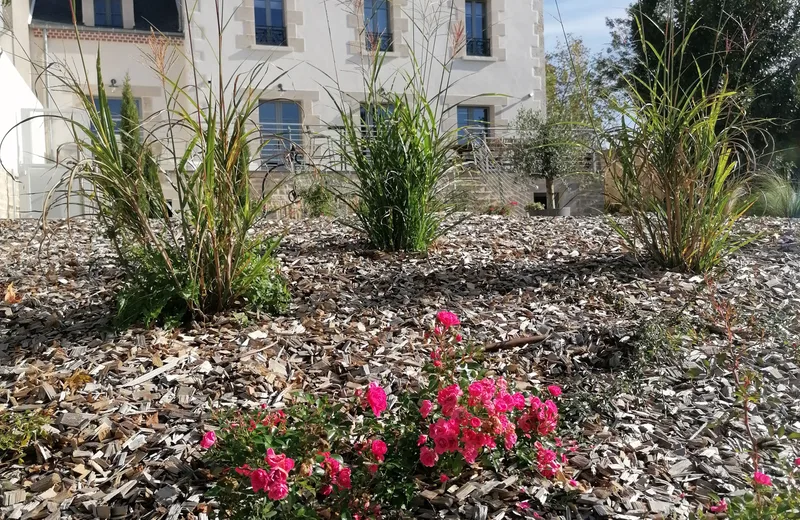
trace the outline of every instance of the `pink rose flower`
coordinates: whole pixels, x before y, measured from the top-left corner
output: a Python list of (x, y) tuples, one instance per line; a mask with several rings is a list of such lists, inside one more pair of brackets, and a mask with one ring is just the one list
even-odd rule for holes
[(337, 484), (340, 488), (349, 489), (351, 488), (351, 472), (350, 468), (342, 468), (337, 475), (336, 480)]
[(424, 445), (427, 442), (428, 438), (426, 435), (420, 435), (418, 438), (417, 445), (420, 446)]
[(370, 384), (366, 394), (367, 401), (376, 417), (380, 416), (381, 412), (385, 411), (387, 407), (387, 397), (384, 390), (374, 382), (370, 383)]
[(427, 467), (432, 467), (436, 464), (438, 457), (434, 451), (427, 447), (423, 447), (420, 452), (420, 460), (423, 465)]
[(423, 418), (427, 418), (431, 411), (432, 411), (433, 405), (431, 401), (429, 400), (423, 400), (420, 406), (420, 413)]
[(388, 450), (386, 445), (384, 441), (380, 440), (373, 440), (371, 445), (371, 449), (372, 453), (378, 461), (383, 461), (384, 457)]
[(268, 493), (268, 497), (272, 500), (281, 500), (287, 497), (289, 492), (288, 485), (284, 482), (274, 482), (269, 488)]
[(217, 439), (214, 431), (207, 431), (204, 435), (199, 445), (204, 449), (209, 449), (215, 444)]
[(711, 506), (709, 507), (709, 511), (712, 513), (722, 513), (727, 511), (728, 507), (728, 505), (724, 499), (722, 499), (717, 505)]
[(259, 468), (250, 473), (251, 485), (254, 492), (259, 492), (264, 491), (265, 493), (268, 489), (269, 481), (268, 473), (263, 469)]
[(523, 510), (530, 508), (530, 505), (528, 501), (524, 501), (517, 503), (517, 505), (516, 505), (518, 509)]
[(800, 467), (800, 457), (796, 458), (794, 462), (795, 466)]
[(562, 390), (559, 386), (555, 385), (551, 385), (547, 387), (547, 388), (549, 392), (552, 396), (557, 397), (561, 395), (562, 394)]
[(444, 483), (448, 481), (449, 479), (449, 477), (445, 474), (441, 474), (440, 477), (440, 482)]
[(763, 473), (756, 471), (754, 474), (753, 478), (756, 484), (764, 486), (772, 486), (772, 482), (770, 477)]
[(369, 472), (373, 475), (375, 475), (377, 472), (379, 468), (377, 464), (367, 464), (367, 468)]
[(436, 318), (439, 323), (446, 329), (455, 326), (460, 325), (460, 321), (457, 315), (451, 312), (443, 310), (438, 312)]
[(334, 488), (330, 485), (325, 485), (320, 489), (320, 493), (324, 496), (327, 496), (331, 494)]

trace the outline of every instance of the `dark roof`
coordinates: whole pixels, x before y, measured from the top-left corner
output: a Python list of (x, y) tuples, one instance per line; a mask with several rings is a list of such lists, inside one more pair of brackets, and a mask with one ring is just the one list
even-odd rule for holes
[[(134, 0), (135, 29), (148, 31), (152, 28), (159, 32), (172, 33), (180, 31), (180, 17), (177, 4), (174, 0)], [(70, 0), (36, 0), (32, 18), (34, 22), (45, 23), (72, 24), (72, 16), (70, 6)], [(76, 0), (75, 5), (75, 10), (78, 23), (82, 25), (82, 0)]]

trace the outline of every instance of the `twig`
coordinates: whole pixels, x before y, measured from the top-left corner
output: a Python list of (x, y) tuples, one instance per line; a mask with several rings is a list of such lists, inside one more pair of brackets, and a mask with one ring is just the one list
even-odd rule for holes
[(495, 352), (503, 349), (516, 347), (536, 343), (540, 343), (548, 339), (551, 335), (542, 335), (519, 337), (508, 340), (495, 343), (484, 348), (484, 352)]

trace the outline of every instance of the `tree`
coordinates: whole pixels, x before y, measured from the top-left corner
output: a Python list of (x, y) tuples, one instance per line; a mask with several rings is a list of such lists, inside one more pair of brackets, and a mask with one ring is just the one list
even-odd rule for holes
[(534, 177), (541, 177), (545, 179), (547, 195), (547, 209), (556, 209), (555, 183), (557, 179), (580, 171), (579, 163), (582, 156), (582, 147), (576, 140), (576, 126), (570, 122), (561, 121), (554, 117), (543, 118), (532, 109), (523, 109), (518, 114), (514, 122), (515, 138), (510, 145), (511, 161), (512, 166), (517, 173)]
[[(796, 148), (800, 142), (800, 14), (797, 0), (638, 0), (628, 9), (626, 18), (606, 21), (612, 32), (612, 44), (598, 66), (606, 85), (612, 88), (621, 88), (626, 77), (644, 77), (650, 71), (655, 70), (654, 49), (661, 50), (674, 33), (676, 41), (683, 41), (686, 35), (687, 59), (684, 63), (687, 87), (697, 78), (696, 70), (688, 70), (697, 63), (708, 75), (708, 85), (718, 86), (727, 78), (729, 87), (738, 91), (752, 118), (773, 120), (772, 132), (776, 149)], [(750, 139), (766, 152), (770, 143), (760, 134), (753, 134)], [(640, 94), (646, 96), (647, 92), (642, 88)]]
[(543, 118), (531, 109), (521, 110), (514, 122), (515, 137), (510, 146), (511, 163), (516, 172), (528, 176), (545, 178), (548, 209), (556, 209), (555, 182), (558, 178), (581, 172), (580, 164), (586, 150), (592, 148), (592, 126), (605, 124), (609, 113), (603, 104), (602, 85), (595, 74), (593, 61), (582, 40), (568, 36), (568, 43), (559, 43), (555, 51), (547, 55), (546, 78), (547, 116)]
[(554, 51), (546, 55), (546, 93), (548, 118), (568, 122), (587, 127), (587, 135), (589, 127), (606, 123), (609, 118), (609, 112), (605, 104), (606, 95), (604, 85), (596, 71), (596, 62), (581, 39), (568, 34), (566, 42), (559, 42)]
[(140, 184), (142, 206), (147, 212), (150, 217), (158, 217), (161, 213), (161, 209), (153, 196), (154, 190), (160, 190), (160, 182), (158, 164), (149, 146), (143, 145), (139, 111), (130, 84), (130, 79), (127, 75), (123, 85), (119, 129), (123, 172), (132, 176), (140, 177)]

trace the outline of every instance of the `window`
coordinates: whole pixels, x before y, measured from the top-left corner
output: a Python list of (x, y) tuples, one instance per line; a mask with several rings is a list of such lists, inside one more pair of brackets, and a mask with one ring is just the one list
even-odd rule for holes
[(392, 114), (395, 108), (391, 105), (381, 104), (369, 105), (365, 104), (360, 106), (360, 113), (362, 125), (362, 134), (365, 135), (374, 136), (376, 132), (376, 122), (386, 118)]
[(486, 2), (479, 0), (466, 0), (465, 4), (466, 46), (466, 54), (473, 56), (490, 56), (490, 40), (488, 39)]
[(364, 15), (367, 50), (372, 50), (376, 48), (382, 52), (386, 51), (388, 52), (392, 51), (393, 44), (390, 23), (390, 9), (389, 0), (364, 0)]
[(112, 27), (123, 27), (122, 4), (122, 0), (94, 0), (95, 14), (95, 26)]
[(297, 147), (302, 137), (301, 108), (298, 103), (291, 101), (266, 101), (259, 106), (259, 120), (262, 139), (265, 144), (262, 149), (261, 156), (267, 163), (278, 164), (283, 163), (287, 151)]
[[(115, 133), (119, 133), (120, 129), (120, 125), (122, 118), (121, 114), (122, 104), (122, 98), (107, 98), (109, 108), (112, 115), (112, 119), (115, 124)], [(137, 98), (134, 101), (138, 112), (141, 118), (141, 99)], [(94, 102), (98, 110), (100, 105), (99, 98), (95, 97)], [(94, 131), (94, 127), (92, 124), (92, 131)]]
[(485, 139), (489, 136), (489, 107), (458, 106), (457, 111), (457, 118), (459, 141), (463, 143), (467, 142), (470, 137), (476, 138)]
[(255, 0), (255, 19), (256, 43), (260, 45), (287, 46), (288, 44), (284, 16), (283, 0)]

